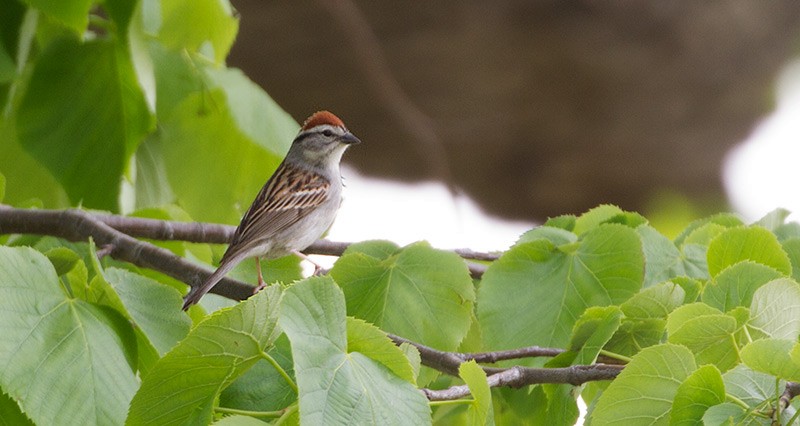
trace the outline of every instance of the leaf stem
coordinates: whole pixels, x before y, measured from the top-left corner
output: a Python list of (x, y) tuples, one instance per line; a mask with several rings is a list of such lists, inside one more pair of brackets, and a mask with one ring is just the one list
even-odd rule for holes
[(275, 421), (274, 426), (279, 426), (283, 424), (289, 420), (287, 419), (291, 419), (293, 414), (298, 411), (299, 407), (297, 402), (294, 403), (284, 409), (284, 413), (279, 419)]
[(286, 382), (293, 390), (297, 394), (299, 394), (297, 385), (284, 369), (280, 365), (275, 359), (265, 352), (261, 352), (262, 357), (270, 363), (284, 379)]
[(739, 398), (728, 393), (724, 394), (728, 400), (744, 409), (748, 411), (752, 408), (751, 407)]
[(622, 361), (626, 363), (630, 363), (631, 359), (631, 358), (626, 356), (605, 350), (601, 349), (599, 353), (599, 354), (604, 356)]
[(432, 407), (439, 406), (454, 405), (458, 405), (469, 404), (475, 401), (474, 399), (470, 398), (468, 399), (443, 400), (429, 401), (429, 405)]
[(744, 334), (747, 339), (748, 344), (753, 342), (753, 340), (750, 334), (747, 326), (746, 325), (742, 327), (743, 331)]
[(288, 409), (284, 409), (275, 411), (259, 411), (245, 410), (223, 407), (216, 407), (214, 411), (226, 414), (231, 414), (248, 416), (252, 417), (273, 418), (278, 418), (284, 415), (287, 410)]

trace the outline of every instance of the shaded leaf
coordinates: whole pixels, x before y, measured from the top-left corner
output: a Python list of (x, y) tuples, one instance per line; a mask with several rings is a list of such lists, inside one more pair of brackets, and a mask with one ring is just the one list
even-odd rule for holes
[(61, 38), (51, 43), (39, 56), (17, 112), (17, 129), (20, 145), (50, 172), (64, 188), (73, 203), (117, 212), (121, 178), (131, 156), (151, 126), (151, 117), (135, 78), (130, 60), (112, 42), (96, 41), (81, 44), (75, 39)]
[(281, 297), (280, 287), (274, 285), (264, 289), (249, 299), (233, 307), (215, 312), (191, 330), (188, 336), (156, 363), (151, 372), (145, 377), (141, 387), (131, 402), (127, 425), (180, 423), (185, 424), (210, 423), (213, 408), (221, 390), (230, 384), (262, 358), (262, 353), (269, 350), (280, 333), (277, 324), (278, 307)]

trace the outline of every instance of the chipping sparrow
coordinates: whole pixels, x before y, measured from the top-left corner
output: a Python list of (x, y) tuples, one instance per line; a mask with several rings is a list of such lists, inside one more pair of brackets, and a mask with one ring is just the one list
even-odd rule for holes
[(183, 310), (194, 304), (235, 266), (246, 258), (257, 257), (259, 286), (263, 285), (258, 257), (277, 258), (293, 253), (302, 256), (299, 252), (313, 243), (328, 229), (334, 220), (341, 203), (342, 183), (339, 166), (341, 157), (349, 145), (359, 143), (359, 139), (347, 130), (340, 119), (328, 111), (319, 111), (306, 120), (283, 161), (258, 194), (238, 226), (217, 270), (199, 287), (193, 287), (184, 300)]

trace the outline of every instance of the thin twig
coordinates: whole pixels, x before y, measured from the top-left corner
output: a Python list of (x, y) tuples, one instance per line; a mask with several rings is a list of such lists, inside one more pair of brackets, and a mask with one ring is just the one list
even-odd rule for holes
[[(470, 353), (464, 353), (441, 351), (435, 349), (389, 333), (388, 336), (394, 343), (398, 345), (406, 343), (416, 347), (422, 357), (424, 365), (442, 372), (453, 375), (458, 375), (458, 369), (461, 363), (471, 360), (481, 363), (493, 363), (504, 360), (538, 357), (554, 357), (566, 351), (564, 349), (533, 346), (516, 349), (490, 352)], [(484, 367), (484, 370), (490, 373), (500, 371), (504, 371), (506, 369), (495, 369)]]
[[(202, 282), (211, 272), (166, 250), (136, 239), (126, 233), (153, 239), (180, 240), (199, 242), (224, 242), (232, 235), (233, 227), (212, 224), (172, 222), (107, 215), (96, 215), (80, 210), (46, 210), (18, 209), (0, 205), (0, 234), (21, 234), (50, 235), (72, 241), (84, 242), (91, 238), (102, 249), (98, 250), (115, 258), (143, 267), (155, 270), (194, 286)], [(502, 368), (483, 367), (491, 387), (507, 386), (516, 387), (540, 383), (566, 383), (577, 385), (590, 381), (613, 379), (624, 367), (619, 365), (595, 364), (558, 368), (526, 368), (522, 367)], [(440, 351), (398, 336), (388, 335), (397, 344), (407, 343), (417, 347), (423, 364), (444, 373), (457, 376), (459, 366), (468, 360), (489, 363), (505, 360), (544, 356), (551, 357), (563, 353), (563, 349), (532, 347), (493, 352), (461, 353)], [(236, 300), (243, 300), (252, 294), (253, 286), (225, 277), (211, 292)], [(464, 397), (469, 394), (467, 386), (455, 386), (444, 390), (422, 390), (430, 400), (446, 400)], [(309, 252), (317, 254), (341, 255), (350, 244), (322, 240), (317, 242)], [(790, 400), (800, 392), (800, 385), (789, 383), (782, 399)], [(470, 251), (458, 250), (459, 255), (471, 258), (481, 257)], [(484, 265), (470, 264), (470, 268), (485, 268)]]
[[(518, 388), (523, 386), (546, 383), (559, 384), (569, 384), (576, 386), (591, 381), (612, 380), (623, 370), (622, 366), (599, 364), (593, 365), (579, 365), (563, 368), (528, 368), (516, 366), (488, 376), (487, 380), (490, 387), (511, 387)], [(471, 394), (467, 385), (459, 385), (442, 390), (421, 389), (430, 401), (452, 400), (462, 398)]]

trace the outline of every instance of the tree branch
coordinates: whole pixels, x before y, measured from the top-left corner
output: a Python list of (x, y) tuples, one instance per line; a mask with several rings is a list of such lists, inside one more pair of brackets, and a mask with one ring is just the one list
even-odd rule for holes
[[(592, 365), (578, 365), (562, 368), (531, 368), (516, 366), (509, 368), (498, 368), (482, 367), (487, 374), (487, 379), (490, 387), (520, 387), (535, 384), (549, 383), (579, 385), (590, 381), (613, 380), (622, 370), (624, 365), (594, 364)], [(461, 363), (471, 360), (482, 363), (487, 362), (491, 363), (504, 360), (538, 357), (554, 357), (566, 351), (562, 349), (533, 346), (511, 350), (475, 353), (463, 353), (440, 351), (395, 335), (386, 333), (388, 337), (397, 345), (404, 343), (412, 345), (419, 351), (422, 364), (436, 370), (456, 377)], [(421, 389), (428, 399), (434, 401), (459, 399), (470, 395), (469, 388), (463, 384), (442, 390)]]
[[(58, 211), (46, 210), (17, 209), (0, 205), (0, 234), (28, 234), (56, 236), (74, 242), (86, 242), (91, 237), (97, 246), (102, 247), (102, 251), (116, 259), (128, 262), (138, 266), (158, 271), (183, 282), (193, 287), (201, 284), (211, 272), (176, 255), (169, 251), (136, 239), (111, 227), (93, 215), (84, 211), (75, 209)], [(242, 300), (252, 295), (254, 287), (240, 281), (224, 277), (211, 291), (222, 296), (236, 300)]]
[(786, 382), (785, 391), (781, 396), (779, 401), (782, 410), (788, 407), (792, 399), (800, 395), (800, 383), (794, 382)]
[[(169, 221), (104, 214), (93, 214), (78, 210), (67, 210), (67, 212), (82, 212), (81, 217), (70, 214), (63, 216), (64, 223), (51, 223), (36, 225), (45, 217), (52, 218), (43, 212), (56, 213), (60, 211), (18, 209), (0, 204), (0, 234), (21, 233), (58, 236), (73, 241), (87, 241), (88, 235), (77, 236), (73, 234), (71, 239), (61, 234), (75, 230), (59, 228), (72, 228), (74, 221), (88, 217), (95, 223), (100, 223), (129, 236), (164, 241), (182, 241), (198, 243), (228, 244), (235, 230), (235, 226), (207, 223)], [(352, 243), (319, 240), (304, 250), (305, 254), (341, 256)], [(453, 251), (465, 259), (487, 261), (496, 260), (498, 255), (490, 253), (476, 252), (469, 249), (458, 249)], [(486, 269), (485, 265), (469, 262), (467, 263), (471, 276), (477, 279), (481, 278)], [(196, 282), (175, 277), (188, 284), (194, 286)], [(198, 267), (204, 277), (210, 273)], [(121, 259), (133, 263), (139, 265), (135, 260)], [(171, 276), (169, 272), (156, 269)], [(97, 245), (104, 245), (96, 239)]]
[[(554, 357), (566, 351), (558, 348), (545, 348), (534, 346), (510, 350), (490, 352), (474, 353), (464, 353), (440, 351), (432, 348), (392, 334), (386, 334), (397, 346), (404, 343), (414, 346), (420, 353), (423, 365), (424, 365), (450, 375), (458, 376), (458, 369), (461, 363), (471, 360), (474, 360), (479, 363), (493, 363), (504, 360), (538, 357)], [(485, 371), (490, 374), (506, 370), (504, 369), (496, 369), (484, 367)]]
[[(83, 243), (91, 237), (100, 249), (98, 253), (160, 272), (193, 286), (199, 285), (211, 272), (168, 251), (132, 237), (136, 236), (158, 240), (177, 240), (201, 243), (225, 243), (233, 234), (235, 227), (216, 224), (175, 222), (90, 213), (82, 210), (46, 210), (18, 209), (0, 204), (0, 234), (23, 234), (48, 235)], [(541, 383), (565, 383), (576, 385), (595, 380), (612, 380), (624, 366), (603, 364), (573, 366), (565, 368), (528, 368), (517, 366), (510, 368), (483, 367), (491, 387), (507, 386), (516, 387)], [(498, 361), (534, 357), (551, 357), (563, 353), (563, 349), (539, 347), (535, 346), (503, 351), (471, 353), (443, 352), (392, 334), (389, 338), (399, 345), (406, 342), (419, 350), (423, 365), (457, 377), (460, 364), (472, 360), (483, 363), (494, 363)], [(211, 292), (236, 300), (242, 300), (252, 295), (253, 286), (225, 277)], [(351, 244), (321, 240), (311, 246), (305, 253), (340, 256)], [(444, 390), (422, 389), (430, 400), (448, 400), (470, 395), (467, 386), (455, 386)], [(496, 255), (463, 249), (454, 251), (464, 258), (488, 261), (496, 259)], [(485, 265), (470, 264), (470, 269), (474, 276), (483, 272)], [(787, 387), (786, 398), (795, 396), (796, 387)]]
[[(486, 377), (490, 387), (520, 387), (529, 385), (546, 383), (555, 384), (569, 384), (576, 386), (591, 381), (612, 380), (621, 372), (624, 367), (615, 365), (597, 364), (593, 365), (579, 365), (563, 368), (529, 368), (516, 366), (499, 372)], [(441, 390), (421, 389), (430, 401), (452, 400), (462, 398), (470, 395), (469, 388), (465, 385), (460, 385)]]

